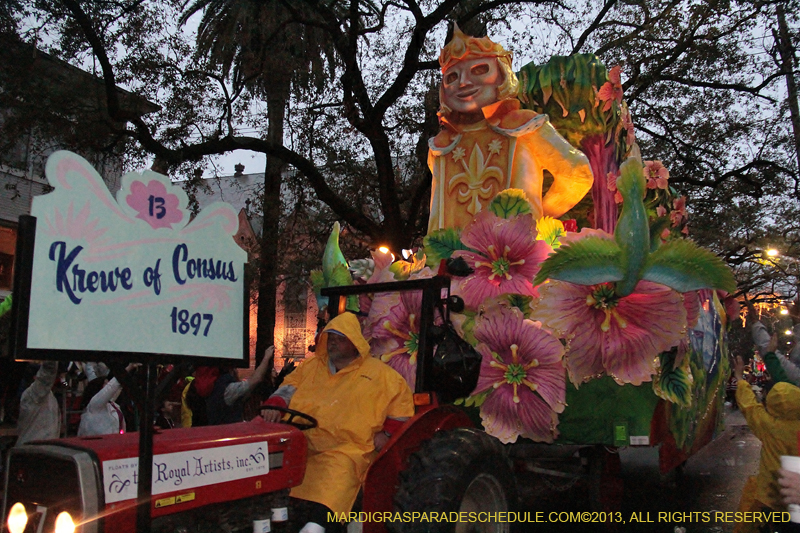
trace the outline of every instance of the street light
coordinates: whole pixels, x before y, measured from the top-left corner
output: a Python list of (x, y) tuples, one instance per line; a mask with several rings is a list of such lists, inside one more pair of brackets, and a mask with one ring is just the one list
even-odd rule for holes
[[(772, 266), (784, 276), (786, 280), (780, 285), (792, 285), (795, 297), (800, 294), (800, 260), (791, 253), (787, 255), (782, 254), (780, 250), (773, 247), (761, 250), (763, 264)], [(780, 310), (780, 315), (785, 315), (789, 314), (789, 310), (785, 307)], [(794, 276), (796, 283), (791, 282), (792, 276)]]

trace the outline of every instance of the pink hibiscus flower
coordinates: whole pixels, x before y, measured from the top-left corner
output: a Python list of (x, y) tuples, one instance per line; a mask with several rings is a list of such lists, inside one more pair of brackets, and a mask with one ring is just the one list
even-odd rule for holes
[(682, 294), (683, 301), (687, 314), (687, 328), (693, 328), (696, 324), (699, 317), (699, 313), (701, 305), (699, 291), (690, 291)]
[(622, 125), (626, 132), (626, 145), (630, 147), (634, 144), (635, 140), (634, 124), (633, 124), (630, 112), (625, 105), (621, 116), (622, 120)]
[(477, 347), (483, 358), (479, 380), (473, 395), (489, 392), (481, 407), (480, 414), (486, 431), (504, 443), (514, 443), (520, 435), (536, 441), (551, 442), (557, 435), (558, 413), (563, 412), (565, 405), (565, 375), (562, 363), (564, 348), (557, 338), (543, 329), (535, 322), (525, 319), (518, 309), (496, 305), (477, 322), (474, 333), (479, 343)]
[(507, 219), (499, 218), (490, 211), (481, 211), (462, 233), (461, 241), (476, 252), (461, 250), (454, 252), (453, 257), (462, 257), (474, 271), (461, 282), (460, 291), (468, 307), (475, 309), (486, 299), (508, 293), (536, 296), (536, 291), (531, 281), (540, 268), (540, 264), (552, 250), (544, 241), (536, 240), (535, 224), (530, 216), (524, 215)]
[(571, 381), (577, 386), (606, 372), (619, 383), (632, 383), (637, 385), (649, 380), (657, 370), (656, 363), (658, 354), (678, 344), (685, 333), (687, 312), (679, 293), (655, 283), (640, 281), (632, 294), (621, 298), (615, 294), (613, 283), (587, 286), (554, 281), (540, 287), (541, 298), (534, 306), (534, 316), (569, 342), (566, 363)]
[(669, 172), (663, 165), (661, 161), (657, 160), (653, 161), (644, 161), (645, 166), (644, 171), (647, 181), (647, 189), (667, 189), (668, 187)]
[(670, 214), (670, 218), (673, 227), (677, 227), (683, 220), (686, 214), (685, 205), (686, 207), (686, 199), (685, 195), (673, 201), (674, 210)]
[(619, 172), (608, 172), (607, 175), (607, 189), (611, 192), (617, 191), (617, 180), (619, 176)]
[(422, 295), (421, 291), (402, 292), (399, 303), (389, 308), (383, 319), (376, 323), (372, 329), (371, 348), (373, 353), (403, 376), (413, 391), (415, 384), (419, 334), (419, 317)]
[(617, 188), (616, 182), (620, 175), (619, 171), (614, 172), (609, 172), (607, 175), (607, 186), (608, 190), (615, 193), (614, 197), (615, 203), (619, 204), (623, 202), (623, 199), (621, 194)]
[(609, 73), (609, 81), (603, 84), (598, 92), (597, 97), (600, 101), (605, 102), (603, 109), (603, 111), (608, 111), (611, 107), (613, 102), (622, 103), (623, 91), (621, 83), (621, 67), (618, 65), (613, 67)]
[[(416, 370), (420, 325), (419, 320), (422, 304), (422, 291), (409, 291), (400, 293), (382, 293), (376, 296), (365, 324), (365, 331), (369, 331), (368, 336), (372, 353), (393, 368), (405, 378), (412, 390), (415, 386)], [(411, 277), (415, 279), (432, 277), (433, 273), (428, 267)]]
[[(395, 280), (394, 275), (389, 269), (393, 261), (393, 255), (389, 252), (385, 253), (379, 250), (375, 250), (371, 252), (374, 267), (371, 276), (367, 279), (366, 283), (378, 283), (391, 281)], [(373, 302), (371, 295), (363, 294), (359, 296), (359, 307), (362, 312), (372, 316), (370, 312)], [(391, 299), (393, 304), (396, 303), (397, 298), (395, 293), (379, 293), (373, 297), (379, 303), (385, 303), (386, 299)], [(367, 328), (371, 328), (372, 324), (368, 317), (364, 324), (364, 334), (368, 339), (369, 335)], [(377, 316), (384, 316), (382, 313)]]

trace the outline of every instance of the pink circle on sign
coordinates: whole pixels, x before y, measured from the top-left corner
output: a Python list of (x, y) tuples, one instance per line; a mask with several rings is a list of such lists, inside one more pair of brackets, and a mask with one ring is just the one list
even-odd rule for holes
[(154, 229), (171, 227), (182, 220), (183, 216), (182, 212), (179, 208), (179, 200), (177, 195), (168, 193), (164, 184), (157, 180), (151, 180), (146, 185), (140, 181), (131, 182), (130, 193), (126, 199), (127, 204), (137, 212), (136, 218), (144, 220), (150, 224)]

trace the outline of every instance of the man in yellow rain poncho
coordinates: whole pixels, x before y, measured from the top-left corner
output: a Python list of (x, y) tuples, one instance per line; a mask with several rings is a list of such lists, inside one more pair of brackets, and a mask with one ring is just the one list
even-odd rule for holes
[[(741, 357), (735, 357), (734, 374), (738, 381), (736, 399), (752, 433), (761, 441), (762, 447), (758, 475), (748, 481), (744, 487), (738, 511), (786, 511), (785, 506), (782, 502), (777, 479), (781, 455), (798, 455), (798, 432), (800, 432), (800, 388), (785, 382), (776, 383), (767, 395), (766, 405), (762, 405), (756, 398), (749, 383), (743, 379), (744, 362)], [(758, 532), (765, 523), (751, 522), (737, 522), (734, 532), (739, 533)], [(769, 346), (762, 353), (775, 351), (776, 337), (773, 337)]]
[[(350, 511), (374, 454), (414, 411), (412, 394), (404, 379), (388, 365), (370, 356), (369, 345), (363, 336), (357, 318), (351, 313), (343, 313), (330, 321), (321, 334), (317, 346), (316, 356), (304, 362), (292, 373), (288, 375), (282, 385), (264, 405), (288, 406), (316, 418), (320, 426), (304, 432), (308, 442), (309, 451), (305, 477), (302, 484), (292, 489), (290, 496), (305, 502), (296, 502), (295, 508), (302, 510), (299, 524), (305, 524), (301, 533), (323, 533), (329, 511), (340, 513)], [(276, 411), (265, 411), (264, 418), (268, 421), (278, 421), (281, 415)]]

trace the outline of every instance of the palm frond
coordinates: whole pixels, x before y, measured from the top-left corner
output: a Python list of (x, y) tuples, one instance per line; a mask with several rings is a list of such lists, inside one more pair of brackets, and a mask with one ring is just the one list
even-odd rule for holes
[(733, 293), (736, 289), (736, 281), (731, 270), (718, 256), (686, 239), (680, 239), (667, 242), (649, 256), (643, 272), (642, 279), (665, 285), (679, 292), (685, 292), (701, 289), (718, 289)]
[(549, 278), (584, 285), (618, 281), (622, 279), (624, 271), (620, 262), (621, 251), (618, 245), (612, 240), (593, 236), (589, 236), (569, 244), (563, 245), (542, 263), (541, 268), (534, 281), (537, 285)]

